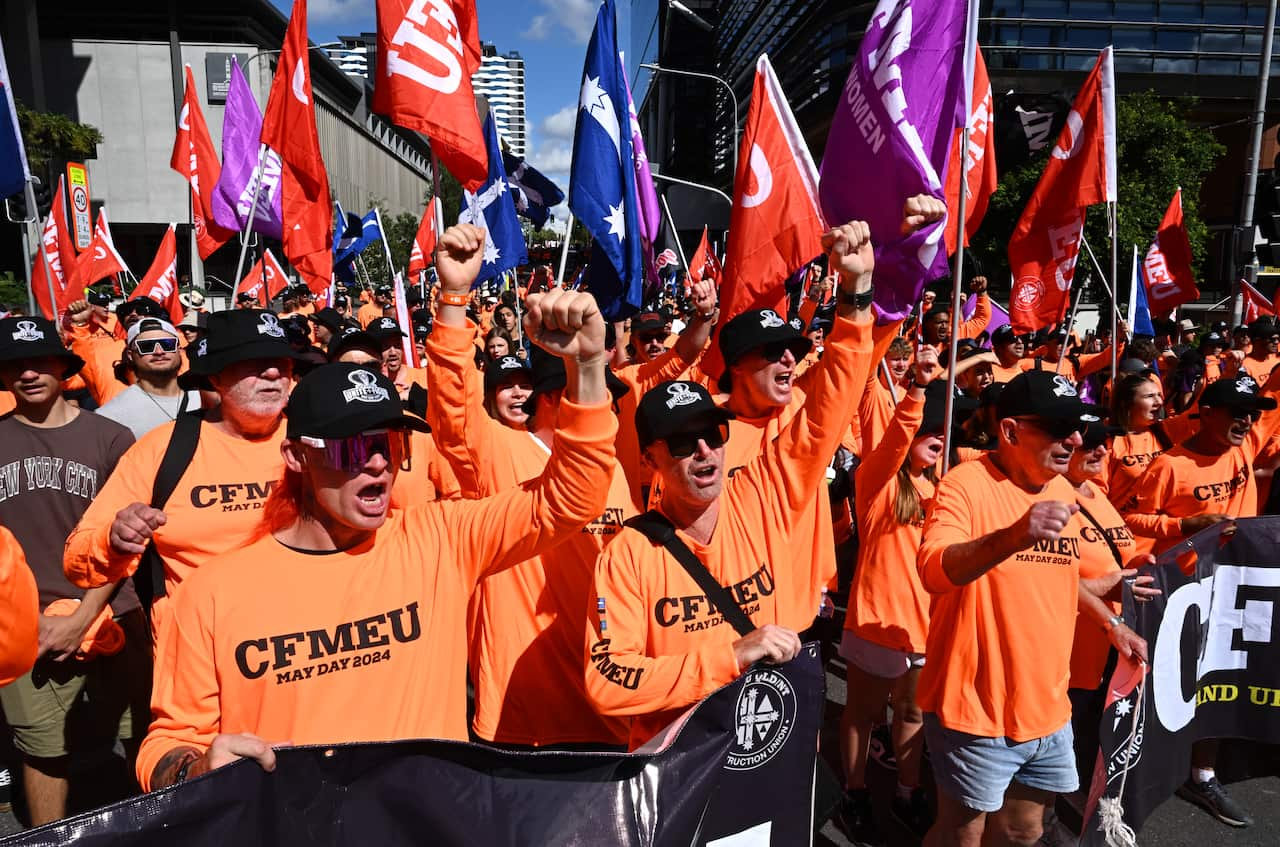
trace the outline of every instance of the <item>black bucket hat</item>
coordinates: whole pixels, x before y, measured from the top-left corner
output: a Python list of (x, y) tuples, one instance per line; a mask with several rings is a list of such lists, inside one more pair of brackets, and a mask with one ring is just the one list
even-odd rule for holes
[(209, 316), (207, 334), (192, 348), (188, 348), (189, 370), (178, 378), (180, 386), (187, 389), (212, 387), (207, 378), (238, 362), (255, 359), (275, 358), (297, 360), (301, 356), (288, 344), (285, 328), (274, 313), (253, 309), (237, 309), (215, 312)]
[(46, 357), (63, 359), (68, 365), (61, 377), (65, 379), (79, 372), (84, 366), (84, 360), (64, 346), (53, 323), (42, 317), (17, 316), (0, 319), (0, 362), (20, 361)]

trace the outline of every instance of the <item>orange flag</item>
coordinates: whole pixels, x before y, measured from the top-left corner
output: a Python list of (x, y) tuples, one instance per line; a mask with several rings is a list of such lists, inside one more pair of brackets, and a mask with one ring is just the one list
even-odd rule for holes
[[(32, 275), (32, 286), (37, 305), (46, 318), (54, 320), (65, 311), (70, 303), (84, 296), (83, 285), (80, 281), (78, 270), (78, 260), (67, 224), (63, 177), (59, 175), (59, 184), (52, 200), (51, 208), (42, 231), (41, 252), (36, 255)], [(53, 300), (49, 299), (51, 287)]]
[(417, 274), (425, 270), (428, 262), (427, 258), (434, 253), (436, 242), (435, 211), (435, 197), (428, 202), (413, 242), (408, 268), (408, 273), (411, 280), (415, 278)]
[[(995, 135), (993, 123), (993, 101), (990, 82), (980, 48), (975, 54), (971, 115), (968, 120), (970, 129), (964, 166), (967, 188), (964, 243), (967, 247), (970, 239), (977, 230), (986, 212), (990, 197), (996, 191), (998, 179), (995, 155)], [(960, 188), (960, 146), (963, 130), (957, 128), (947, 175), (945, 192), (948, 214), (944, 236), (948, 254), (954, 254), (957, 246), (956, 234)]]
[(202, 112), (190, 65), (187, 65), (184, 104), (180, 113), (170, 164), (171, 168), (187, 179), (191, 187), (193, 225), (196, 231), (198, 251), (201, 258), (205, 259), (229, 240), (236, 233), (218, 226), (214, 221), (211, 203), (214, 188), (221, 174), (221, 166)]
[(707, 225), (704, 225), (704, 231), (698, 246), (689, 262), (689, 277), (692, 282), (696, 282), (709, 278), (719, 284), (722, 277), (722, 268), (719, 260), (709, 245)]
[(159, 303), (166, 308), (175, 326), (181, 322), (184, 312), (179, 296), (177, 277), (177, 248), (175, 225), (170, 224), (150, 267), (129, 299), (146, 296)]

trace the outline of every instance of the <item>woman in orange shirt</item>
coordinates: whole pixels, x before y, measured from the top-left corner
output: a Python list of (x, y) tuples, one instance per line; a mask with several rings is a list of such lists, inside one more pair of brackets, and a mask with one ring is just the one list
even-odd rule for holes
[(1187, 413), (1166, 419), (1162, 418), (1164, 403), (1162, 388), (1151, 369), (1122, 376), (1114, 393), (1113, 423), (1124, 432), (1116, 436), (1103, 465), (1104, 473), (1093, 483), (1104, 491), (1113, 505), (1119, 510), (1132, 509), (1136, 496), (1136, 484), (1155, 457), (1194, 434), (1195, 422)]
[(868, 748), (873, 724), (884, 717), (885, 701), (892, 695), (894, 748), (898, 761), (898, 787), (892, 803), (893, 815), (921, 838), (932, 824), (927, 801), (918, 787), (923, 746), (922, 714), (914, 699), (927, 636), (929, 599), (921, 584), (915, 565), (927, 506), (932, 502), (937, 474), (934, 466), (941, 455), (945, 394), (924, 389), (941, 372), (935, 348), (922, 344), (917, 351), (913, 378), (883, 436), (857, 470), (856, 505), (859, 537), (863, 539), (854, 576), (840, 653), (847, 663), (848, 699), (840, 724), (847, 798), (841, 811), (848, 834), (856, 840), (878, 841), (865, 777)]

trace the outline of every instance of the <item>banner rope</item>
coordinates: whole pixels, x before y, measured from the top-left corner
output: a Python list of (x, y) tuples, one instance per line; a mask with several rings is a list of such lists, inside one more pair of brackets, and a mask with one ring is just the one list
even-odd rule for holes
[(1130, 733), (1123, 744), (1127, 754), (1118, 792), (1114, 797), (1103, 797), (1099, 799), (1098, 812), (1100, 821), (1099, 830), (1103, 832), (1105, 841), (1108, 847), (1137, 847), (1136, 832), (1124, 821), (1122, 800), (1129, 770), (1135, 758), (1131, 755), (1133, 741), (1141, 724), (1141, 717), (1145, 709), (1145, 687), (1147, 679), (1145, 667), (1137, 689), (1137, 703), (1133, 711)]

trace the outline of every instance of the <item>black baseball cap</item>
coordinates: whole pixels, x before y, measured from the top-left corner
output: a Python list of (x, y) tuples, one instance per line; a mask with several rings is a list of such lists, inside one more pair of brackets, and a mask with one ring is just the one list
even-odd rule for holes
[(523, 360), (515, 356), (504, 356), (487, 364), (484, 371), (484, 392), (488, 394), (498, 388), (509, 379), (518, 374), (522, 374), (532, 382), (532, 370)]
[(116, 310), (117, 317), (122, 320), (131, 315), (137, 313), (145, 317), (155, 317), (169, 320), (170, 316), (168, 311), (161, 304), (147, 296), (143, 295), (130, 298), (117, 305)]
[(726, 366), (733, 365), (749, 352), (759, 347), (776, 342), (784, 342), (798, 361), (812, 349), (812, 341), (789, 324), (772, 309), (755, 309), (738, 315), (724, 325), (719, 334), (719, 344)]
[(720, 425), (734, 418), (734, 414), (728, 410), (717, 406), (708, 391), (701, 384), (687, 381), (664, 381), (646, 393), (638, 403), (635, 415), (635, 423), (640, 446), (645, 447), (660, 439), (710, 425)]
[(632, 319), (631, 328), (632, 334), (638, 334), (642, 332), (649, 332), (665, 330), (666, 321), (662, 314), (656, 311), (648, 311), (639, 313), (636, 317)]
[[(534, 346), (531, 351), (529, 365), (534, 387), (524, 405), (526, 413), (533, 414), (536, 408), (537, 399), (541, 394), (563, 389), (567, 381), (567, 373), (562, 358), (549, 353), (539, 347)], [(614, 401), (619, 400), (631, 390), (629, 385), (617, 377), (609, 367), (605, 368), (606, 385)]]
[(396, 320), (389, 317), (382, 317), (370, 322), (366, 329), (367, 333), (383, 343), (389, 340), (407, 337)]
[(1006, 323), (997, 328), (992, 334), (991, 339), (993, 344), (1011, 343), (1017, 340), (1019, 336), (1011, 325)]
[(1225, 408), (1235, 411), (1244, 411), (1253, 412), (1271, 410), (1277, 408), (1277, 400), (1259, 393), (1258, 383), (1246, 372), (1232, 379), (1220, 379), (1208, 385), (1203, 391), (1198, 402), (1198, 408)]
[(62, 380), (79, 372), (85, 365), (84, 360), (64, 346), (53, 323), (43, 317), (29, 316), (0, 318), (0, 362), (6, 362), (51, 357), (64, 360), (66, 365)]
[(86, 300), (91, 304), (97, 306), (107, 306), (111, 303), (112, 295), (110, 291), (102, 289), (91, 288), (86, 290)]
[(340, 332), (346, 320), (334, 309), (329, 307), (325, 307), (308, 316), (308, 319), (324, 327), (334, 333)]
[(1121, 427), (1112, 426), (1101, 420), (1087, 422), (1081, 432), (1083, 449), (1091, 450), (1099, 446), (1109, 438), (1125, 434), (1126, 430)]
[(249, 292), (241, 292), (236, 295), (236, 302), (258, 302), (257, 296)]
[(402, 428), (426, 432), (430, 431), (424, 420), (407, 412), (394, 384), (374, 367), (351, 363), (329, 363), (317, 367), (304, 376), (293, 389), (285, 410), (287, 420), (286, 437), (293, 439), (303, 436), (326, 438), (343, 438), (380, 428)]
[(1098, 407), (1086, 404), (1081, 400), (1075, 387), (1066, 376), (1042, 370), (1030, 370), (1017, 375), (1005, 385), (997, 403), (997, 415), (999, 419), (1026, 416), (1057, 420), (1074, 419), (1083, 423), (1103, 418), (1106, 411)]
[(179, 377), (179, 385), (187, 389), (212, 387), (206, 378), (238, 362), (254, 359), (270, 359), (274, 358), (296, 360), (299, 356), (288, 343), (284, 327), (275, 313), (254, 309), (233, 309), (213, 313), (209, 316), (207, 334), (192, 348), (188, 346), (189, 370)]
[(352, 325), (346, 325), (330, 339), (326, 352), (327, 358), (332, 362), (337, 360), (344, 352), (354, 349), (362, 349), (376, 357), (380, 357), (382, 345), (373, 335)]
[[(922, 420), (916, 435), (941, 435), (945, 428), (945, 414), (947, 387), (946, 379), (935, 379), (925, 389), (925, 401)], [(965, 396), (955, 396), (953, 400), (953, 428), (957, 428), (978, 409), (979, 403), (977, 399)]]
[(1266, 338), (1280, 331), (1277, 327), (1275, 319), (1269, 316), (1262, 316), (1248, 324), (1248, 333), (1250, 338)]
[(1122, 360), (1118, 365), (1118, 370), (1120, 374), (1141, 374), (1149, 376), (1156, 374), (1155, 369), (1141, 359), (1134, 357), (1130, 357)]

